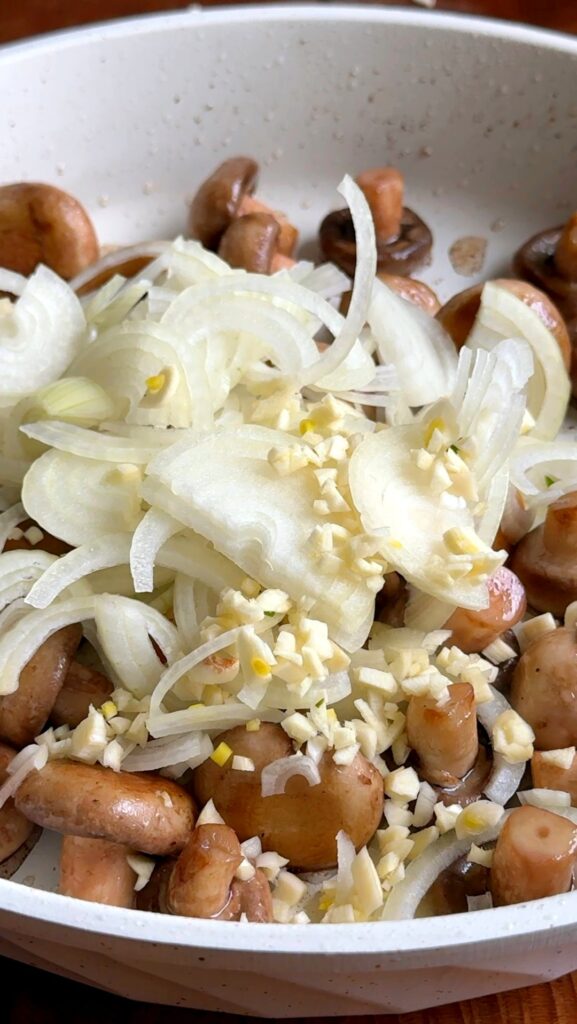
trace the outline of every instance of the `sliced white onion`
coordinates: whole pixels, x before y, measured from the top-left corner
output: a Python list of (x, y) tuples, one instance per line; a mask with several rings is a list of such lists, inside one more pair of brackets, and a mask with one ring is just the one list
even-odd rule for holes
[(27, 284), (27, 278), (20, 274), (5, 268), (0, 268), (0, 292), (6, 292), (14, 296), (21, 296)]
[(336, 901), (343, 904), (347, 899), (353, 885), (352, 866), (356, 856), (356, 852), (354, 844), (346, 832), (340, 830), (337, 834), (336, 838), (337, 844), (337, 861), (338, 867), (337, 874)]
[[(471, 837), (464, 839), (456, 839), (454, 833), (447, 833), (428, 846), (418, 857), (407, 866), (404, 879), (396, 884), (386, 900), (381, 920), (403, 920), (413, 918), (421, 901), (441, 873), (469, 851), (471, 844)], [(507, 817), (507, 811), (497, 825), (475, 838), (476, 844), (480, 846), (497, 838)]]
[(134, 529), (142, 516), (139, 490), (142, 477), (137, 467), (132, 465), (115, 467), (105, 462), (84, 458), (51, 449), (34, 462), (25, 477), (22, 490), (22, 500), (27, 514), (45, 530), (75, 547), (97, 541), (105, 534)]
[(571, 796), (568, 792), (544, 788), (532, 788), (518, 793), (518, 798), (521, 805), (529, 805), (550, 810), (552, 811), (567, 808), (571, 806)]
[(57, 560), (56, 556), (40, 550), (30, 549), (17, 549), (0, 554), (0, 611), (16, 600), (26, 596), (37, 579)]
[[(514, 486), (524, 494), (532, 497), (542, 496), (544, 492), (548, 502), (557, 498), (565, 491), (575, 487), (577, 482), (577, 446), (574, 440), (560, 440), (556, 442), (545, 442), (524, 443), (517, 448), (511, 460), (511, 479)], [(547, 475), (556, 477), (560, 476), (560, 487), (553, 485), (548, 487), (545, 479)], [(531, 476), (535, 472), (542, 480), (541, 486), (535, 483)], [(567, 484), (563, 483), (563, 478), (567, 478)]]
[(122, 761), (122, 770), (131, 772), (154, 771), (185, 762), (190, 769), (199, 765), (209, 757), (213, 749), (213, 745), (210, 739), (205, 733), (197, 732), (173, 739), (161, 739), (149, 741), (143, 749), (136, 749)]
[(175, 662), (181, 655), (180, 644), (176, 627), (154, 609), (140, 601), (115, 595), (106, 594), (93, 598), (95, 624), (104, 653), (124, 686), (138, 698), (152, 693), (163, 672), (163, 666), (152, 645), (151, 640), (160, 648), (169, 664)]
[(197, 644), (199, 625), (209, 613), (208, 588), (187, 576), (177, 573), (175, 578), (173, 594), (173, 610), (174, 618), (185, 652), (189, 651)]
[(19, 502), (10, 508), (0, 514), (0, 551), (2, 551), (14, 528), (26, 518), (26, 513), (23, 505)]
[(154, 568), (155, 560), (159, 550), (168, 539), (183, 529), (182, 524), (159, 509), (151, 508), (147, 512), (135, 530), (130, 548), (130, 566), (136, 594), (150, 592), (154, 589)]
[[(486, 797), (496, 803), (504, 806), (518, 790), (522, 780), (526, 766), (524, 762), (510, 765), (499, 752), (493, 751), (493, 764), (491, 773), (483, 791)], [(477, 716), (490, 738), (495, 722), (503, 712), (511, 710), (511, 706), (503, 695), (491, 685), (492, 700), (477, 705)]]
[(48, 761), (48, 746), (32, 744), (22, 749), (9, 766), (6, 779), (0, 788), (0, 809), (15, 794), (27, 776), (33, 771), (42, 769)]
[(28, 279), (20, 297), (14, 305), (10, 314), (0, 318), (0, 404), (13, 406), (19, 398), (56, 379), (65, 371), (79, 349), (86, 324), (81, 305), (70, 286), (47, 267), (40, 265)]
[(94, 598), (83, 597), (64, 601), (51, 608), (40, 610), (32, 610), (21, 619), (0, 634), (0, 694), (5, 695), (17, 690), (20, 673), (26, 664), (48, 637), (62, 628), (94, 617)]
[(266, 765), (261, 772), (261, 795), (265, 797), (284, 794), (286, 785), (289, 779), (296, 775), (303, 776), (311, 787), (320, 784), (320, 774), (317, 764), (310, 758), (305, 755), (295, 754), (277, 760)]
[[(87, 284), (106, 272), (112, 271), (117, 267), (131, 260), (150, 257), (155, 258), (167, 253), (170, 248), (170, 243), (162, 241), (152, 241), (112, 250), (91, 264), (70, 280), (70, 287), (75, 291), (80, 290)], [(146, 267), (141, 273), (150, 272), (150, 268)]]
[(125, 564), (128, 560), (132, 535), (127, 533), (118, 533), (114, 534), (106, 534), (93, 543), (81, 546), (62, 556), (51, 564), (29, 592), (26, 601), (34, 608), (46, 608), (65, 590), (81, 579), (97, 571), (115, 566)]
[(380, 360), (395, 367), (399, 386), (409, 406), (423, 406), (450, 394), (455, 382), (457, 366), (457, 355), (454, 344), (439, 322), (418, 307), (399, 296), (379, 279), (374, 281), (368, 317), (369, 324), (376, 339)]
[(210, 547), (204, 539), (187, 529), (182, 536), (174, 536), (164, 543), (157, 555), (156, 560), (157, 565), (191, 577), (213, 590), (219, 592), (225, 588), (239, 589), (245, 574), (227, 558)]
[(558, 343), (536, 312), (511, 292), (493, 282), (488, 282), (483, 289), (479, 311), (475, 323), (466, 343), (468, 348), (490, 350), (502, 339), (522, 339), (530, 345), (534, 360), (534, 368), (528, 390), (528, 409), (536, 422), (530, 433), (536, 437), (550, 440), (554, 438), (561, 427), (570, 395), (570, 384)]
[(115, 463), (130, 463), (145, 465), (156, 455), (159, 449), (165, 447), (165, 441), (162, 435), (158, 438), (155, 431), (150, 431), (146, 440), (142, 439), (128, 440), (124, 437), (118, 437), (105, 433), (100, 433), (75, 424), (56, 421), (43, 421), (35, 423), (27, 423), (20, 428), (25, 435), (50, 447), (81, 457)]
[[(366, 321), (377, 267), (375, 234), (373, 218), (368, 204), (362, 191), (349, 175), (346, 175), (337, 190), (345, 199), (350, 209), (355, 234), (356, 248), (356, 266), (351, 299), (346, 317), (341, 329), (336, 333), (333, 343), (313, 365), (303, 371), (299, 383), (301, 387), (313, 384), (322, 388), (331, 388), (331, 377), (342, 363), (354, 346)], [(340, 383), (340, 389), (347, 389), (346, 383)]]

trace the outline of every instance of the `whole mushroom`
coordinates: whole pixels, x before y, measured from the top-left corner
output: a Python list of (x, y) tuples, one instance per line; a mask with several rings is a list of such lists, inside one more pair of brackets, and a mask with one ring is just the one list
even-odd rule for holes
[(577, 599), (577, 490), (567, 494), (549, 506), (544, 523), (536, 527), (523, 537), (514, 550), (510, 562), (511, 569), (520, 579), (525, 587), (528, 603), (536, 610), (562, 617), (568, 605)]
[(221, 238), (218, 253), (232, 268), (238, 268), (255, 273), (270, 274), (273, 268), (273, 261), (278, 248), (279, 226), (273, 215), (266, 213), (257, 212), (244, 215), (232, 222)]
[(200, 241), (205, 247), (216, 251), (222, 236), (237, 214), (240, 205), (245, 195), (253, 192), (256, 186), (258, 175), (258, 164), (250, 158), (240, 156), (226, 160), (201, 184), (190, 205), (188, 228), (189, 237)]
[(66, 279), (70, 279), (99, 258), (99, 246), (92, 222), (80, 202), (66, 192), (49, 185), (38, 183), (15, 183), (0, 187), (0, 266), (24, 275), (28, 277), (41, 262)]
[[(356, 182), (363, 192), (371, 210), (375, 227), (378, 272), (404, 276), (410, 275), (414, 269), (427, 261), (430, 255), (433, 240), (430, 229), (418, 215), (403, 205), (404, 189), (404, 179), (399, 171), (392, 167), (382, 167), (365, 171), (357, 177)], [(325, 257), (351, 276), (354, 275), (356, 264), (356, 242), (352, 218), (348, 208), (329, 213), (322, 222), (319, 233), (321, 249)]]
[(447, 622), (444, 628), (453, 630), (450, 642), (467, 654), (480, 652), (523, 618), (527, 605), (524, 587), (516, 575), (505, 567), (499, 567), (488, 581), (489, 607), (475, 611), (458, 607)]
[(257, 732), (250, 732), (242, 725), (223, 733), (215, 742), (225, 742), (236, 755), (250, 758), (256, 767), (253, 772), (234, 770), (231, 757), (221, 768), (210, 758), (195, 770), (193, 784), (196, 796), (201, 805), (211, 799), (224, 820), (236, 833), (241, 841), (257, 835), (261, 840), (263, 849), (277, 852), (288, 859), (293, 866), (312, 871), (332, 867), (337, 862), (336, 839), (338, 831), (345, 830), (358, 850), (372, 838), (380, 822), (383, 808), (383, 782), (379, 772), (362, 754), (357, 754), (351, 765), (336, 765), (330, 752), (325, 753), (319, 765), (320, 783), (311, 786), (301, 775), (288, 778), (284, 792), (266, 797), (262, 795), (261, 773), (266, 766), (294, 754), (292, 742), (280, 726), (263, 722)]

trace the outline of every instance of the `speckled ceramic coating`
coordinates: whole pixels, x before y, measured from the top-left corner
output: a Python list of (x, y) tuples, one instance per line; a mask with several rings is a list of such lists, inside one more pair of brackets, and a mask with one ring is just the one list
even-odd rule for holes
[[(344, 172), (395, 162), (407, 177), (407, 201), (432, 227), (435, 239), (433, 263), (422, 275), (444, 298), (484, 277), (506, 273), (511, 253), (530, 233), (560, 221), (573, 209), (577, 150), (577, 40), (500, 24), (436, 14), (326, 6), (183, 13), (117, 23), (7, 48), (0, 55), (0, 181), (42, 180), (66, 187), (89, 207), (103, 244), (173, 236), (184, 229), (187, 199), (201, 179), (224, 157), (242, 152), (255, 156), (262, 164), (260, 196), (288, 212), (303, 230), (305, 254), (314, 254), (316, 225), (338, 199), (334, 190)], [(527, 905), (441, 919), (348, 926), (268, 926), (187, 920), (96, 906), (40, 890), (55, 888), (58, 839), (46, 832), (11, 882), (0, 880), (0, 952), (137, 999), (274, 1017), (405, 1011), (546, 980), (577, 967), (577, 893)], [(456, 274), (449, 259), (449, 248), (468, 235), (487, 240), (484, 268), (473, 278)]]

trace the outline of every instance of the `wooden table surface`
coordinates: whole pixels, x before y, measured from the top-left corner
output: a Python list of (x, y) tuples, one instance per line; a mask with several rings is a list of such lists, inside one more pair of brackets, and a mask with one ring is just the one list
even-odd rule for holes
[[(127, 1024), (199, 1024), (241, 1024), (246, 1018), (131, 1003), (19, 964), (5, 963), (0, 960), (10, 981), (3, 988), (0, 1020), (9, 1024), (98, 1024), (105, 1020)], [(464, 1002), (443, 1008), (400, 1016), (394, 1015), (349, 1018), (350, 1024), (500, 1024), (577, 1024), (577, 973), (554, 982), (502, 995)], [(98, 20), (187, 7), (192, 0), (38, 0), (0, 0), (0, 43), (64, 27)], [(485, 15), (519, 21), (577, 33), (577, 0), (438, 0), (437, 9)], [(410, 3), (403, 4), (397, 0), (399, 6), (415, 6)]]

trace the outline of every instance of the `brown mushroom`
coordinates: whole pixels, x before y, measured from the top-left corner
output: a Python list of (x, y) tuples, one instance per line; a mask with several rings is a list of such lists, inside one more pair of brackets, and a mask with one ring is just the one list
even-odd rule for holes
[(192, 201), (189, 214), (188, 229), (189, 236), (200, 241), (205, 247), (216, 251), (222, 236), (238, 213), (240, 205), (244, 197), (252, 194), (256, 186), (258, 174), (258, 164), (249, 157), (234, 157), (223, 162), (201, 185)]
[(503, 826), (494, 851), (491, 870), (491, 889), (495, 906), (515, 904), (566, 892), (572, 887), (577, 847), (577, 828), (567, 819), (544, 809), (527, 805), (513, 810)]
[(466, 653), (477, 653), (483, 650), (506, 631), (521, 621), (526, 611), (527, 603), (524, 587), (516, 575), (505, 567), (501, 567), (488, 579), (489, 604), (487, 608), (475, 611), (458, 607), (446, 623), (445, 628), (452, 630), (450, 642)]
[(406, 606), (408, 599), (408, 588), (406, 582), (398, 573), (393, 571), (385, 574), (382, 589), (377, 593), (375, 608), (375, 620), (393, 627), (398, 628), (403, 626)]
[[(569, 370), (571, 355), (571, 342), (565, 321), (560, 311), (545, 292), (522, 280), (508, 279), (496, 279), (492, 283), (511, 292), (536, 313), (555, 338), (559, 346), (565, 366)], [(471, 331), (481, 303), (481, 297), (484, 285), (478, 284), (455, 295), (437, 312), (436, 317), (452, 339), (458, 350), (464, 345)]]
[(59, 890), (61, 894), (90, 902), (127, 908), (132, 908), (134, 904), (134, 885), (137, 877), (127, 860), (127, 855), (131, 852), (129, 848), (106, 840), (64, 835), (61, 848)]
[[(403, 206), (404, 181), (399, 171), (391, 167), (384, 167), (365, 171), (357, 177), (357, 183), (364, 193), (371, 210), (375, 226), (378, 271), (394, 275), (410, 275), (413, 270), (427, 261), (432, 247), (432, 235), (428, 227), (416, 213)], [(351, 212), (347, 209), (331, 212), (323, 221), (320, 228), (320, 246), (325, 257), (336, 264), (350, 276), (354, 275), (356, 264), (356, 244)]]
[(72, 661), (51, 712), (50, 719), (55, 726), (68, 725), (74, 729), (88, 715), (90, 704), (98, 709), (109, 697), (113, 690), (111, 682), (101, 673), (91, 667), (86, 666), (76, 661)]
[(566, 322), (571, 343), (573, 347), (571, 368), (570, 372), (574, 398), (577, 396), (577, 213), (575, 211), (565, 224), (539, 233), (531, 237), (516, 253), (514, 259), (514, 269), (516, 274), (535, 285), (549, 295), (558, 307)]
[[(10, 860), (14, 872), (19, 867), (20, 856), (14, 862), (14, 855), (19, 851), (23, 851), (24, 855), (30, 847), (29, 841), (36, 830), (34, 824), (25, 817), (14, 805), (14, 801), (11, 797), (0, 809), (0, 864), (4, 865)], [(4, 783), (8, 777), (8, 769), (11, 762), (16, 755), (16, 751), (0, 742), (0, 784)], [(10, 877), (4, 871), (0, 871), (0, 877)]]
[(379, 771), (359, 753), (350, 765), (336, 765), (328, 751), (319, 764), (321, 782), (311, 787), (301, 775), (290, 777), (282, 794), (262, 797), (261, 772), (265, 766), (294, 753), (292, 743), (279, 725), (262, 723), (258, 732), (250, 732), (242, 725), (221, 735), (215, 742), (225, 741), (236, 755), (251, 757), (255, 766), (253, 773), (232, 769), (232, 758), (222, 768), (209, 759), (195, 770), (193, 784), (198, 801), (205, 804), (210, 798), (226, 822), (242, 840), (259, 835), (264, 850), (275, 851), (289, 859), (292, 865), (308, 870), (321, 870), (336, 864), (336, 835), (341, 829), (347, 832), (357, 849), (366, 844), (374, 834), (381, 820), (383, 804), (383, 784)]
[(534, 523), (535, 513), (527, 505), (523, 494), (516, 488), (510, 484), (505, 505), (498, 530), (493, 543), (494, 550), (500, 550), (505, 549), (509, 551), (516, 544), (528, 533)]
[(72, 278), (98, 258), (99, 248), (93, 225), (85, 209), (74, 197), (52, 186), (38, 183), (16, 183), (0, 187), (0, 265), (28, 277), (41, 262), (66, 279)]
[(298, 240), (298, 230), (288, 219), (282, 211), (274, 210), (267, 205), (246, 192), (237, 210), (237, 217), (242, 217), (251, 213), (262, 213), (272, 215), (278, 224), (279, 230), (277, 241), (277, 252), (282, 256), (292, 259)]
[[(417, 306), (432, 316), (436, 315), (440, 308), (440, 304), (436, 293), (427, 285), (423, 282), (411, 277), (379, 272), (377, 277), (403, 299)], [(344, 316), (348, 312), (352, 291), (343, 292), (339, 306), (340, 311)]]
[(80, 625), (71, 625), (58, 630), (45, 641), (21, 671), (17, 691), (0, 698), (0, 737), (17, 747), (22, 747), (31, 742), (41, 731), (48, 719), (66, 677), (72, 659), (81, 640), (82, 630)]
[(239, 268), (253, 273), (270, 274), (273, 266), (273, 261), (277, 248), (280, 227), (272, 214), (256, 212), (247, 214), (232, 221), (221, 238), (218, 253), (232, 268)]
[(536, 751), (532, 757), (531, 766), (533, 785), (537, 788), (551, 789), (569, 793), (571, 798), (571, 802), (575, 807), (577, 804), (577, 755), (573, 755), (572, 761), (568, 769), (546, 759), (543, 751)]
[(469, 683), (456, 683), (448, 687), (449, 697), (445, 702), (439, 702), (431, 697), (413, 696), (409, 702), (406, 721), (408, 742), (418, 756), (421, 776), (428, 781), (443, 787), (453, 787), (466, 776), (476, 762), (479, 749), (474, 689)]
[(550, 505), (547, 511), (545, 521), (523, 537), (514, 550), (510, 562), (511, 568), (517, 575), (525, 587), (528, 603), (536, 610), (562, 617), (568, 605), (577, 599), (577, 491), (569, 493)]
[(519, 660), (513, 673), (511, 688), (511, 702), (514, 708), (534, 730), (536, 749), (549, 750), (575, 745), (577, 741), (577, 703), (575, 696), (577, 689), (577, 642), (574, 629), (560, 628), (537, 637), (528, 647)]

